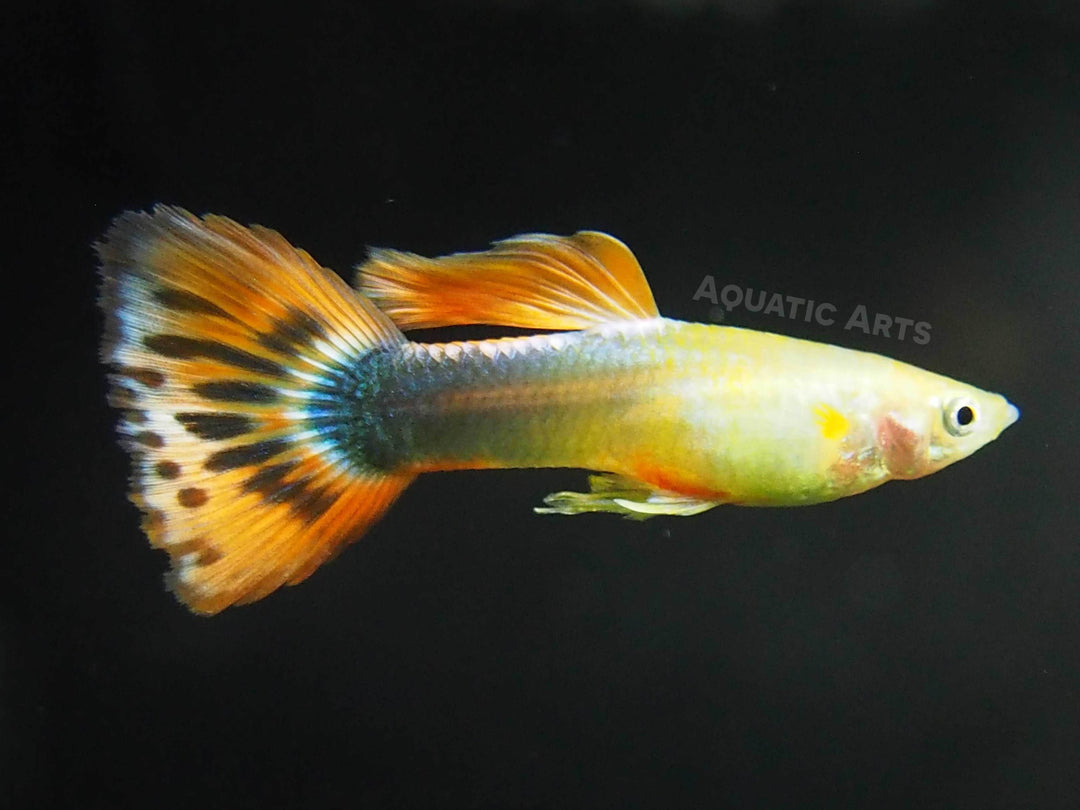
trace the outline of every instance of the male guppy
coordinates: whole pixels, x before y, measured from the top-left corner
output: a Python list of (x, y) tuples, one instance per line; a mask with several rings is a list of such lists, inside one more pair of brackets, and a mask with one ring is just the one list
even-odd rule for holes
[[(687, 323), (661, 318), (640, 267), (626, 245), (600, 232), (581, 232), (570, 237), (529, 234), (498, 242), (487, 252), (432, 258), (376, 249), (359, 271), (356, 291), (273, 231), (159, 205), (153, 212), (119, 215), (97, 248), (104, 269), (101, 301), (107, 320), (102, 356), (113, 368), (110, 401), (124, 411), (118, 430), (134, 461), (132, 500), (144, 511), (144, 531), (172, 557), (171, 587), (193, 611), (210, 614), (298, 582), (373, 523), (419, 473), (439, 470), (522, 467), (578, 467), (597, 471), (588, 493), (561, 492), (548, 496), (539, 512), (690, 515), (720, 504), (788, 506), (824, 502), (865, 491), (890, 479), (923, 477), (971, 454), (1015, 421), (1019, 413), (1004, 397), (877, 355), (734, 327)], [(560, 331), (524, 337), (428, 344), (407, 341), (401, 330), (460, 324), (486, 324)]]

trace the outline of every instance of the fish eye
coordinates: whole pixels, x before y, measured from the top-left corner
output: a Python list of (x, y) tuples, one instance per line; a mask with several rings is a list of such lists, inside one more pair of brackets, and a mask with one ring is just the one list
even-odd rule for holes
[(977, 418), (974, 404), (968, 398), (957, 398), (952, 400), (947, 404), (943, 414), (945, 428), (952, 436), (964, 436), (971, 433)]

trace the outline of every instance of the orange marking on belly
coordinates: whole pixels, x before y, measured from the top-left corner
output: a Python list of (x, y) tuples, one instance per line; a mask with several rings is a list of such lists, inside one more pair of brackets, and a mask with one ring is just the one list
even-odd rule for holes
[(829, 475), (833, 484), (839, 487), (847, 487), (856, 482), (863, 471), (863, 465), (857, 459), (853, 458), (842, 457), (829, 466)]
[(504, 469), (506, 465), (493, 459), (476, 457), (468, 458), (430, 458), (405, 464), (403, 468), (411, 474), (416, 474), (428, 472), (445, 472), (459, 470)]
[(683, 472), (670, 468), (661, 467), (649, 462), (642, 462), (634, 465), (634, 477), (658, 489), (704, 500), (726, 500), (730, 495), (725, 491), (703, 486), (696, 482), (689, 479)]

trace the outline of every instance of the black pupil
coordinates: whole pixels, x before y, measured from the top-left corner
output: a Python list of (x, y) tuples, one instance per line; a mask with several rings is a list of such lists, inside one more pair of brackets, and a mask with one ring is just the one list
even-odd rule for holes
[(961, 426), (966, 426), (970, 424), (974, 421), (974, 412), (969, 406), (963, 406), (956, 412), (956, 421)]

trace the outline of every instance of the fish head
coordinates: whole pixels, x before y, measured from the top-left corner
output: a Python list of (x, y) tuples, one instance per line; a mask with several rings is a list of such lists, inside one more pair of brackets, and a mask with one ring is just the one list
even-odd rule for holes
[(892, 478), (911, 479), (931, 474), (972, 454), (996, 438), (1019, 418), (1019, 410), (1003, 396), (936, 375), (928, 375), (909, 389), (910, 395), (906, 401), (889, 408), (879, 415), (876, 426), (877, 449)]

